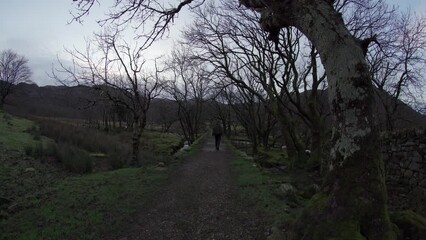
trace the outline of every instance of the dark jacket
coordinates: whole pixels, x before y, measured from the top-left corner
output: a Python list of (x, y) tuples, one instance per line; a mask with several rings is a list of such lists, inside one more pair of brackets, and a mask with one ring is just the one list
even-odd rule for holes
[(216, 124), (213, 128), (212, 133), (212, 135), (221, 135), (223, 132), (222, 128), (220, 124)]

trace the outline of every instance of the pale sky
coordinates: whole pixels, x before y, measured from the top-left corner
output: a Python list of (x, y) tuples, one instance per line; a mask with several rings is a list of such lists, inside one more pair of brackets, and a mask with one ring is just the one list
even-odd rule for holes
[[(51, 71), (52, 64), (57, 64), (56, 55), (65, 56), (64, 52), (64, 48), (73, 48), (74, 45), (78, 48), (84, 48), (85, 44), (84, 40), (100, 29), (94, 20), (101, 19), (106, 8), (100, 9), (97, 5), (86, 19), (83, 25), (75, 22), (68, 24), (72, 18), (70, 12), (73, 8), (73, 0), (0, 0), (0, 50), (11, 49), (22, 55), (26, 56), (29, 60), (29, 65), (33, 72), (32, 80), (39, 85), (52, 85), (57, 84), (45, 74)], [(397, 5), (403, 9), (410, 8), (420, 14), (426, 14), (426, 0), (387, 0), (391, 4)], [(147, 58), (153, 58), (163, 54), (167, 54), (171, 50), (172, 40), (157, 43), (154, 47), (150, 49)], [(179, 26), (183, 25), (188, 22), (188, 17), (182, 13), (171, 36), (178, 36)], [(99, 2), (105, 3), (110, 1), (103, 0)]]

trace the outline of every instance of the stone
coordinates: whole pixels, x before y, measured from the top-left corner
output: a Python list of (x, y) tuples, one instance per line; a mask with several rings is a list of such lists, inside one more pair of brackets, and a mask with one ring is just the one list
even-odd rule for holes
[(420, 166), (418, 162), (416, 161), (412, 161), (409, 166), (409, 169), (413, 171), (418, 171), (420, 168)]
[(409, 141), (405, 143), (404, 146), (407, 147), (416, 146), (417, 144), (415, 142)]
[(10, 214), (16, 213), (18, 210), (18, 204), (16, 203), (14, 203), (7, 208), (7, 212)]
[(320, 186), (316, 184), (312, 184), (310, 187), (310, 189), (316, 193), (320, 191)]
[(0, 197), (0, 206), (3, 205), (7, 205), (11, 203), (13, 201), (9, 199), (4, 197)]
[(280, 185), (279, 190), (284, 194), (292, 193), (295, 192), (295, 188), (289, 183), (284, 183)]
[(153, 169), (156, 169), (154, 170), (161, 171), (167, 171), (168, 168), (166, 167), (157, 167)]
[(27, 168), (23, 171), (28, 172), (35, 172), (36, 171), (35, 168), (33, 168), (29, 167), (31, 168)]
[(158, 162), (157, 166), (160, 167), (165, 167), (165, 163), (163, 162)]
[(404, 171), (404, 177), (407, 178), (411, 178), (413, 175), (413, 171), (411, 170), (408, 170)]
[(316, 184), (312, 184), (304, 190), (302, 194), (304, 195), (302, 196), (306, 198), (310, 198), (314, 195), (320, 191), (320, 187)]

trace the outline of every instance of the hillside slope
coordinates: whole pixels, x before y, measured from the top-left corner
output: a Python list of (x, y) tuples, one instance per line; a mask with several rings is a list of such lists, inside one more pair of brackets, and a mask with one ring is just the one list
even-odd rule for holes
[[(92, 88), (84, 86), (67, 87), (61, 86), (50, 86), (40, 87), (34, 84), (27, 84), (23, 83), (16, 86), (16, 90), (8, 97), (7, 101), (6, 110), (18, 115), (30, 115), (48, 117), (83, 119), (102, 119), (103, 109), (101, 104), (97, 100), (100, 93)], [(426, 116), (419, 113), (414, 110), (408, 105), (398, 100), (398, 110), (394, 117), (396, 120), (395, 128), (426, 127)], [(177, 120), (177, 106), (174, 101), (166, 99), (155, 99), (152, 103), (148, 118), (152, 122), (162, 122), (165, 118)], [(385, 112), (382, 104), (381, 104), (378, 96), (376, 96), (376, 108), (380, 126), (385, 126)], [(329, 112), (327, 90), (318, 93), (320, 101), (324, 111)], [(390, 96), (383, 96), (381, 97), (390, 103), (392, 100)], [(213, 116), (205, 111), (204, 116)], [(303, 92), (300, 97), (303, 99)]]

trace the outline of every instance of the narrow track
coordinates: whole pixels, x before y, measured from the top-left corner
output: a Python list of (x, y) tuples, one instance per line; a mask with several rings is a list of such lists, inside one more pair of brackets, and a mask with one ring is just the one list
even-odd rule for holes
[(238, 197), (238, 191), (230, 169), (231, 154), (224, 145), (219, 152), (214, 149), (214, 139), (208, 139), (203, 145), (200, 151), (187, 158), (171, 177), (169, 185), (156, 196), (151, 207), (138, 215), (134, 222), (129, 223), (129, 229), (118, 239), (123, 240), (141, 239), (142, 240), (175, 239), (189, 240), (194, 239), (206, 240), (213, 239), (266, 239), (264, 218), (256, 214), (254, 210), (244, 205), (244, 201)]

